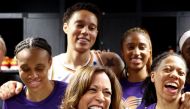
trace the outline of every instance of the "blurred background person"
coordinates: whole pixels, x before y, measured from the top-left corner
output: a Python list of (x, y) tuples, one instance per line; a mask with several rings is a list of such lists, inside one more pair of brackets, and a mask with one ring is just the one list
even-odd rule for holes
[[(4, 58), (6, 54), (7, 49), (6, 46), (5, 42), (1, 35), (0, 36), (0, 71), (1, 69), (1, 65)], [(0, 100), (0, 109), (2, 106), (2, 100)], [(0, 80), (2, 84), (4, 82), (6, 81), (3, 81), (7, 78), (5, 78), (4, 80)]]
[[(186, 62), (188, 69), (190, 69), (190, 30), (189, 30), (184, 33), (183, 34), (180, 38), (179, 41), (179, 47), (181, 55), (182, 55)], [(190, 91), (190, 72), (188, 72), (186, 82), (184, 91), (187, 92), (185, 91)]]
[[(5, 42), (1, 35), (0, 36), (0, 65), (1, 65), (4, 58), (6, 54), (7, 49), (6, 46)], [(1, 68), (1, 67), (0, 66), (0, 68)]]

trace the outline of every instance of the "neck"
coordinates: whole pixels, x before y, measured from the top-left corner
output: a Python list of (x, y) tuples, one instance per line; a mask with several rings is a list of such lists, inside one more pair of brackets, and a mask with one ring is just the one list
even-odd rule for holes
[(162, 101), (157, 103), (156, 108), (157, 109), (179, 109), (180, 106), (179, 101), (180, 100), (176, 100), (172, 102), (167, 102), (162, 100)]
[(175, 97), (174, 100), (166, 100), (162, 98), (163, 99), (159, 98), (158, 98), (157, 102), (156, 109), (179, 109), (180, 103), (180, 99), (179, 95), (176, 99)]
[(145, 80), (148, 75), (148, 73), (146, 67), (143, 68), (139, 70), (128, 69), (127, 74), (128, 72), (128, 81), (133, 82), (141, 82)]
[(26, 90), (26, 98), (29, 100), (36, 102), (42, 101), (43, 100), (49, 96), (53, 90), (54, 86), (54, 82), (52, 81), (46, 82), (46, 85), (42, 85), (44, 86), (42, 87), (41, 88), (37, 90), (33, 90), (28, 88)]
[(75, 52), (76, 51), (72, 52), (68, 52), (66, 53), (65, 64), (69, 65), (72, 69), (75, 69), (79, 66), (85, 66), (90, 61), (91, 57), (90, 50), (88, 51), (83, 53)]

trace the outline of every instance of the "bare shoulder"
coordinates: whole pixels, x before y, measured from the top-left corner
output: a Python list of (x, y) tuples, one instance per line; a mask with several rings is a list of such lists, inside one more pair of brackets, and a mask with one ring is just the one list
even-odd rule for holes
[(121, 78), (119, 77), (123, 74), (121, 74), (124, 68), (124, 63), (120, 56), (116, 53), (114, 52), (99, 51), (98, 51), (102, 60), (104, 65), (112, 69), (116, 74), (119, 78)]

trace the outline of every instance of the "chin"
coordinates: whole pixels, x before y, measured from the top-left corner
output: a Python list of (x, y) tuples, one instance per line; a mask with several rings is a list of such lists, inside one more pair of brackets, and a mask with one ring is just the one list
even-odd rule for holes
[(85, 52), (89, 50), (90, 50), (90, 48), (86, 48), (82, 47), (81, 48), (77, 48), (76, 50), (81, 53)]
[(143, 66), (139, 65), (135, 65), (131, 66), (131, 69), (138, 70), (144, 69), (143, 68)]

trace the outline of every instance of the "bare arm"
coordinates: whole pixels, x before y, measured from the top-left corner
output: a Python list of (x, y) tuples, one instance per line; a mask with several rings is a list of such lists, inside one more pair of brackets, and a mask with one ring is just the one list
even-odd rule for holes
[(0, 87), (0, 98), (1, 100), (5, 100), (14, 96), (15, 95), (20, 93), (22, 89), (23, 86), (22, 83), (21, 83), (17, 81), (9, 81), (5, 83)]
[(119, 55), (113, 52), (101, 52), (101, 55), (100, 55), (104, 65), (110, 68), (114, 71), (118, 78), (119, 80), (121, 78), (124, 68), (124, 63)]

